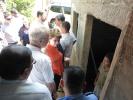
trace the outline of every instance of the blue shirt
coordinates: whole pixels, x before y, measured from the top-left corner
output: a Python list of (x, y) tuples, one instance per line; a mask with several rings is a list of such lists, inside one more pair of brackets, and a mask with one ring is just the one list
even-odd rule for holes
[(95, 94), (91, 94), (86, 96), (82, 94), (77, 94), (79, 95), (66, 96), (63, 97), (58, 99), (59, 100), (98, 100), (98, 99)]

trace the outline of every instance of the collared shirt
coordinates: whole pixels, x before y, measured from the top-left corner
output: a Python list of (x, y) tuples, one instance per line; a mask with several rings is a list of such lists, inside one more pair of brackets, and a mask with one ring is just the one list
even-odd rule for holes
[(64, 51), (64, 56), (66, 57), (70, 57), (71, 55), (73, 44), (73, 37), (69, 34), (71, 33), (64, 33), (66, 34), (61, 34), (62, 36), (61, 40), (60, 38), (60, 43)]
[(0, 100), (52, 100), (50, 93), (48, 89), (45, 85), (42, 85), (38, 83), (29, 83), (25, 81), (15, 80), (17, 81), (11, 81), (1, 80), (0, 83)]
[(31, 45), (27, 45), (27, 47), (29, 47), (31, 49), (33, 57), (36, 61), (36, 62), (33, 66), (32, 70), (28, 78), (28, 81), (33, 82), (38, 82), (42, 84), (53, 83), (54, 81), (54, 76), (53, 74), (51, 61), (49, 57), (43, 53), (42, 54), (41, 49)]
[(61, 98), (57, 99), (60, 100), (98, 100), (96, 96), (93, 94), (89, 94), (91, 95), (86, 96), (82, 94), (79, 94), (77, 95), (65, 96)]
[(34, 20), (36, 21), (32, 22), (31, 26), (30, 24), (30, 29), (33, 29), (39, 27), (47, 27), (45, 28), (49, 29), (48, 22), (46, 21), (42, 22), (38, 20)]

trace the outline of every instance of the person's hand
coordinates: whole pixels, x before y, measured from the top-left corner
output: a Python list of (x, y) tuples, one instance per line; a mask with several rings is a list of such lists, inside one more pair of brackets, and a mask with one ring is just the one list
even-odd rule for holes
[(48, 83), (47, 86), (52, 94), (54, 92), (56, 91), (56, 86), (54, 82), (50, 83)]

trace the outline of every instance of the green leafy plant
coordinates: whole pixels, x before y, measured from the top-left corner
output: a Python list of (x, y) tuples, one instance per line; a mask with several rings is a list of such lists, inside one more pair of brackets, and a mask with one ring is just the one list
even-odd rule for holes
[(19, 12), (25, 16), (29, 18), (27, 19), (31, 19), (32, 17), (32, 11), (35, 1), (36, 0), (7, 0), (7, 1), (6, 5), (7, 3), (7, 8), (9, 11), (13, 8), (17, 9), (18, 11)]

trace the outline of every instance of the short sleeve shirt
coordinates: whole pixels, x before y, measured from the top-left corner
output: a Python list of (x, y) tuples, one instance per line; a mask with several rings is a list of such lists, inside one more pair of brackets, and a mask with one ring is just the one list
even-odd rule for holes
[(32, 70), (28, 78), (28, 81), (33, 82), (38, 82), (43, 84), (50, 83), (54, 82), (54, 76), (53, 74), (51, 61), (49, 57), (47, 55), (43, 54), (39, 48), (29, 45), (26, 47), (29, 47), (31, 49), (33, 57), (36, 61), (36, 62), (33, 66)]

